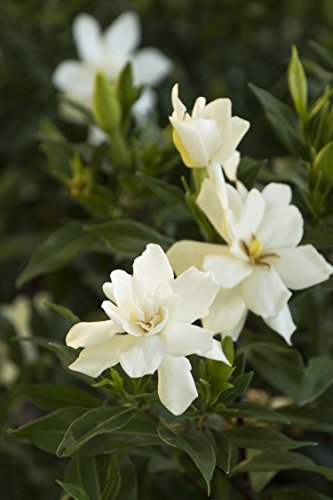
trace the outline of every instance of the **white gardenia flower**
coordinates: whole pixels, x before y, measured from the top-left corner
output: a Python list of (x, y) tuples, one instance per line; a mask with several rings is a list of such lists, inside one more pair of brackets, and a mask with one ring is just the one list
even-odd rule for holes
[[(96, 19), (87, 14), (80, 14), (75, 18), (73, 26), (73, 35), (80, 60), (66, 60), (58, 65), (53, 75), (53, 81), (55, 85), (65, 96), (89, 109), (92, 108), (93, 93), (96, 73), (100, 71), (104, 72), (112, 81), (116, 80), (127, 63), (131, 62), (133, 71), (134, 85), (145, 85), (143, 93), (133, 107), (133, 113), (137, 119), (144, 117), (154, 106), (156, 97), (154, 91), (150, 88), (159, 84), (172, 68), (172, 63), (160, 50), (150, 47), (137, 50), (141, 37), (141, 33), (139, 17), (133, 12), (128, 11), (122, 14), (102, 33), (101, 28)], [(82, 120), (81, 115), (76, 111), (66, 106), (62, 109), (67, 118), (76, 121)]]
[(180, 154), (185, 165), (191, 168), (203, 168), (213, 169), (222, 164), (229, 180), (235, 180), (237, 167), (240, 159), (239, 152), (235, 150), (250, 126), (249, 122), (236, 116), (232, 116), (231, 111), (232, 104), (229, 98), (219, 98), (207, 104), (205, 97), (198, 97), (195, 102), (191, 116), (187, 111), (185, 106), (178, 96), (178, 83), (172, 88), (172, 102), (174, 110), (170, 118), (174, 131), (173, 135), (174, 143)]
[(124, 371), (131, 377), (141, 377), (158, 371), (158, 392), (161, 402), (175, 415), (183, 413), (198, 395), (191, 371), (191, 365), (185, 355), (196, 354), (229, 364), (222, 350), (220, 342), (214, 340), (212, 332), (191, 323), (204, 316), (216, 295), (218, 286), (210, 273), (203, 273), (192, 267), (175, 279), (170, 263), (160, 246), (151, 243), (142, 254), (133, 263), (133, 276), (122, 270), (116, 270), (111, 273), (111, 283), (104, 283), (103, 290), (108, 299), (102, 303), (102, 307), (110, 319), (104, 321), (78, 324), (71, 328), (66, 338), (67, 345), (75, 348), (84, 347), (78, 358), (69, 368), (96, 377), (106, 369), (120, 363)]
[(290, 290), (299, 290), (323, 282), (331, 275), (333, 269), (312, 245), (299, 245), (303, 235), (303, 218), (297, 207), (290, 205), (292, 193), (288, 184), (269, 183), (260, 193), (257, 189), (252, 189), (248, 192), (241, 184), (238, 189), (225, 184), (228, 200), (222, 199), (225, 193), (220, 191), (213, 179), (206, 178), (203, 183), (196, 202), (227, 244), (221, 245), (189, 241), (182, 241), (174, 244), (168, 252), (168, 257), (177, 274), (192, 265), (205, 271), (211, 271), (221, 287), (208, 315), (203, 320), (203, 326), (216, 332), (226, 333), (237, 339), (246, 319), (248, 310), (262, 317), (266, 323), (289, 343), (295, 328), (287, 303), (291, 296)]

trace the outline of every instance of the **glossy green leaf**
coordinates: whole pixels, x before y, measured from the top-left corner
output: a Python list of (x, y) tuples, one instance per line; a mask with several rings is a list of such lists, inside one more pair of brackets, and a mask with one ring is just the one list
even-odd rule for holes
[(212, 430), (213, 442), (214, 447), (216, 456), (216, 465), (222, 469), (226, 474), (229, 474), (231, 467), (232, 452), (232, 448), (231, 444), (223, 432), (220, 432)]
[(227, 403), (235, 400), (239, 397), (246, 391), (250, 384), (253, 376), (253, 372), (249, 372), (236, 378), (229, 381), (233, 386), (233, 387), (223, 392), (221, 398), (224, 403)]
[(320, 474), (328, 480), (333, 481), (333, 470), (328, 468), (328, 467), (316, 465), (310, 458), (300, 454), (292, 452), (286, 452), (273, 451), (269, 452), (263, 452), (253, 457), (243, 461), (235, 466), (232, 471), (232, 475), (247, 472), (256, 472), (277, 471), (297, 469)]
[(185, 452), (193, 461), (201, 473), (207, 485), (208, 495), (210, 494), (210, 484), (216, 465), (216, 457), (213, 445), (207, 437), (203, 433), (187, 428), (178, 428), (174, 426), (160, 426), (158, 430), (159, 435), (162, 441), (170, 446), (174, 447)]
[(243, 448), (259, 449), (278, 450), (287, 450), (317, 444), (312, 442), (305, 442), (292, 440), (283, 434), (275, 430), (268, 428), (249, 425), (244, 425), (225, 430), (223, 434), (233, 446)]
[(128, 421), (133, 417), (135, 411), (133, 408), (111, 407), (100, 407), (89, 411), (73, 422), (69, 428), (59, 446), (57, 453), (60, 456), (69, 456), (75, 453), (90, 440), (98, 436), (98, 435), (111, 433), (125, 426)]
[(270, 123), (280, 140), (291, 153), (302, 158), (308, 158), (308, 153), (306, 148), (299, 138), (299, 134), (296, 128), (296, 117), (293, 111), (284, 103), (265, 90), (250, 84), (249, 86), (252, 91), (260, 102)]
[(289, 423), (288, 419), (284, 416), (270, 408), (256, 403), (243, 401), (245, 402), (241, 402), (230, 404), (225, 408), (218, 410), (220, 414), (227, 417), (244, 418), (250, 418), (259, 421), (267, 421), (285, 424)]
[(61, 408), (78, 406), (81, 407), (93, 408), (101, 405), (102, 402), (96, 397), (81, 389), (74, 387), (52, 383), (53, 384), (44, 383), (40, 384), (19, 385), (14, 388), (15, 392), (39, 407), (49, 411), (53, 411)]
[(307, 120), (307, 81), (305, 73), (301, 62), (299, 58), (298, 53), (296, 46), (292, 46), (292, 54), (288, 68), (288, 80), (289, 90), (294, 103), (295, 108), (304, 124)]
[(318, 398), (333, 382), (333, 362), (331, 358), (322, 356), (310, 359), (302, 380), (299, 397), (298, 398), (299, 404), (304, 404), (309, 403)]
[(59, 314), (63, 317), (68, 320), (73, 324), (77, 324), (80, 320), (71, 310), (63, 306), (49, 302), (46, 302), (45, 305)]
[(321, 175), (323, 180), (324, 180), (328, 183), (332, 184), (333, 168), (333, 140), (324, 146), (318, 153), (315, 158), (313, 165), (314, 171), (317, 175)]
[(99, 243), (93, 235), (83, 230), (81, 222), (76, 221), (67, 224), (56, 231), (37, 247), (30, 260), (27, 266), (19, 276), (16, 283), (19, 287), (38, 275), (52, 272), (62, 267), (75, 257), (83, 252), (95, 250), (99, 251), (103, 250), (103, 246)]
[(92, 500), (84, 490), (78, 486), (74, 484), (69, 483), (58, 480), (56, 480), (57, 483), (70, 497), (71, 498), (75, 500)]
[(87, 408), (73, 407), (60, 409), (50, 414), (28, 423), (15, 430), (11, 430), (10, 432), (20, 439), (26, 439), (41, 449), (52, 454), (56, 454), (57, 449), (64, 436), (67, 429), (73, 421), (74, 421), (87, 411)]
[(112, 134), (114, 130), (120, 126), (121, 118), (121, 108), (116, 91), (115, 86), (105, 74), (98, 72), (96, 75), (94, 92), (93, 105), (94, 113), (96, 121), (107, 133)]
[(92, 237), (96, 238), (96, 236), (106, 242), (111, 249), (113, 251), (132, 256), (136, 256), (143, 251), (148, 243), (155, 243), (160, 245), (165, 249), (169, 247), (173, 241), (172, 239), (159, 233), (150, 227), (142, 223), (127, 219), (114, 220), (99, 224), (85, 226), (87, 233)]

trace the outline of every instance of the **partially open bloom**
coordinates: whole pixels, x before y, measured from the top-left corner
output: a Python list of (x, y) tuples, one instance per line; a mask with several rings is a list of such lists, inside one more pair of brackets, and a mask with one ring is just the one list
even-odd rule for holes
[[(96, 72), (102, 71), (114, 82), (128, 62), (132, 62), (134, 85), (145, 85), (144, 93), (134, 105), (133, 112), (138, 119), (143, 116), (151, 110), (155, 102), (155, 93), (151, 88), (158, 84), (170, 72), (172, 65), (169, 59), (157, 49), (151, 47), (137, 50), (141, 36), (139, 17), (133, 12), (126, 12), (121, 15), (102, 33), (100, 26), (94, 18), (87, 14), (80, 14), (75, 18), (73, 28), (73, 35), (80, 60), (68, 60), (59, 64), (53, 75), (53, 81), (57, 88), (68, 98), (90, 109), (92, 105), (93, 92)], [(80, 117), (74, 110), (64, 107), (67, 118), (77, 121)]]
[(186, 108), (178, 96), (178, 83), (172, 88), (172, 102), (174, 110), (170, 118), (174, 131), (173, 135), (174, 143), (180, 154), (185, 165), (192, 168), (210, 168), (219, 165), (223, 165), (227, 176), (234, 181), (239, 159), (239, 153), (235, 150), (250, 126), (249, 122), (231, 114), (232, 101), (227, 98), (219, 98), (207, 104), (205, 97), (197, 97), (191, 115), (187, 112)]
[(299, 210), (290, 204), (292, 192), (288, 185), (272, 183), (268, 185), (260, 192), (256, 189), (247, 190), (241, 184), (237, 190), (230, 185), (224, 185), (228, 200), (222, 199), (225, 193), (221, 193), (213, 179), (205, 179), (197, 199), (197, 203), (227, 244), (221, 245), (189, 241), (181, 241), (172, 246), (167, 255), (176, 273), (180, 273), (192, 265), (205, 271), (211, 271), (219, 284), (220, 289), (208, 315), (203, 320), (203, 325), (215, 332), (227, 333), (236, 339), (242, 328), (249, 310), (262, 317), (266, 323), (289, 343), (295, 328), (287, 303), (292, 294), (288, 289), (299, 290), (320, 283), (329, 277), (333, 269), (312, 245), (299, 245), (303, 235), (303, 219)]
[(103, 302), (102, 307), (110, 319), (102, 322), (79, 323), (70, 330), (66, 339), (68, 345), (75, 348), (84, 347), (79, 357), (69, 368), (96, 377), (106, 369), (120, 363), (124, 371), (131, 377), (141, 377), (158, 371), (158, 393), (161, 401), (174, 415), (182, 414), (197, 396), (197, 392), (191, 372), (191, 365), (185, 356), (195, 354), (229, 363), (223, 353), (220, 342), (213, 339), (213, 333), (191, 323), (204, 316), (215, 297), (218, 287), (211, 274), (201, 272), (192, 267), (175, 279), (171, 266), (162, 249), (158, 245), (150, 244), (139, 258), (134, 259), (132, 276), (121, 270), (116, 270), (111, 273), (111, 283), (104, 283), (103, 290), (109, 300)]

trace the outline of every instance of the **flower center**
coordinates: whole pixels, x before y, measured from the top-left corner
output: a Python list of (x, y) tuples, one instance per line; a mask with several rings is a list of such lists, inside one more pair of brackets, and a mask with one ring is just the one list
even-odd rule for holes
[(261, 241), (255, 237), (254, 233), (251, 237), (250, 243), (248, 244), (243, 240), (239, 241), (243, 250), (249, 259), (250, 263), (254, 265), (258, 265), (263, 266), (269, 269), (271, 267), (270, 263), (266, 261), (267, 258), (274, 257), (279, 257), (279, 255), (273, 252), (263, 253), (263, 246)]
[(158, 312), (153, 314), (149, 314), (145, 312), (142, 320), (137, 320), (136, 323), (139, 326), (146, 332), (149, 332), (155, 328), (161, 321), (161, 316)]

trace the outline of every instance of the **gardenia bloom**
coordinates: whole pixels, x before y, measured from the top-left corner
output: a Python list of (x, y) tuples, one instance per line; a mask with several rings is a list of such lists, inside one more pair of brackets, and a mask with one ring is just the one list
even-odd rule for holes
[[(96, 73), (102, 70), (112, 81), (116, 80), (127, 63), (131, 61), (135, 85), (144, 85), (145, 89), (133, 108), (133, 112), (137, 119), (144, 116), (153, 108), (155, 101), (155, 94), (151, 87), (159, 84), (166, 75), (171, 71), (172, 65), (171, 61), (156, 48), (147, 48), (136, 50), (140, 42), (141, 34), (139, 18), (134, 12), (126, 12), (121, 15), (102, 33), (100, 26), (94, 18), (87, 14), (80, 14), (75, 18), (73, 28), (73, 35), (80, 60), (67, 60), (59, 64), (53, 75), (53, 81), (55, 85), (65, 96), (89, 109), (92, 109), (92, 100)], [(74, 110), (64, 107), (66, 117), (75, 121), (82, 119), (80, 114)]]
[(213, 333), (191, 323), (204, 316), (215, 297), (218, 286), (210, 273), (203, 273), (192, 267), (175, 279), (171, 266), (164, 252), (158, 245), (150, 244), (140, 257), (136, 258), (133, 265), (133, 276), (122, 270), (116, 270), (111, 273), (111, 283), (104, 283), (103, 290), (108, 299), (102, 303), (102, 307), (110, 319), (102, 322), (80, 323), (71, 328), (66, 339), (68, 345), (75, 348), (85, 347), (78, 358), (69, 368), (96, 377), (106, 369), (120, 363), (124, 371), (131, 377), (141, 377), (158, 371), (158, 392), (160, 400), (173, 414), (178, 415), (185, 411), (198, 394), (191, 372), (191, 364), (185, 356), (195, 354), (229, 363), (223, 353), (220, 342), (213, 339)]
[[(245, 187), (240, 185), (238, 190), (230, 185), (226, 185), (227, 202), (212, 179), (206, 178), (203, 183), (196, 202), (227, 244), (223, 245), (186, 241), (175, 243), (168, 252), (168, 257), (177, 274), (192, 265), (205, 271), (211, 271), (221, 287), (208, 315), (203, 320), (204, 327), (223, 334), (227, 333), (236, 340), (242, 328), (249, 310), (262, 317), (266, 323), (289, 343), (295, 328), (287, 303), (291, 296), (290, 290), (300, 290), (326, 280), (332, 273), (332, 268), (312, 245), (299, 245), (303, 235), (303, 220), (300, 211), (290, 204), (292, 193), (289, 185), (270, 183), (260, 192), (256, 189), (252, 189), (248, 192)], [(223, 208), (228, 204), (228, 211)]]
[(213, 169), (219, 165), (223, 165), (225, 173), (231, 180), (235, 180), (237, 167), (239, 162), (239, 153), (235, 150), (250, 126), (249, 122), (231, 114), (232, 101), (227, 98), (219, 98), (207, 104), (205, 97), (198, 97), (195, 102), (191, 116), (187, 111), (186, 108), (178, 96), (178, 83), (172, 88), (172, 103), (174, 109), (170, 121), (174, 130), (173, 135), (174, 143), (180, 154), (185, 165), (191, 168), (203, 168)]

